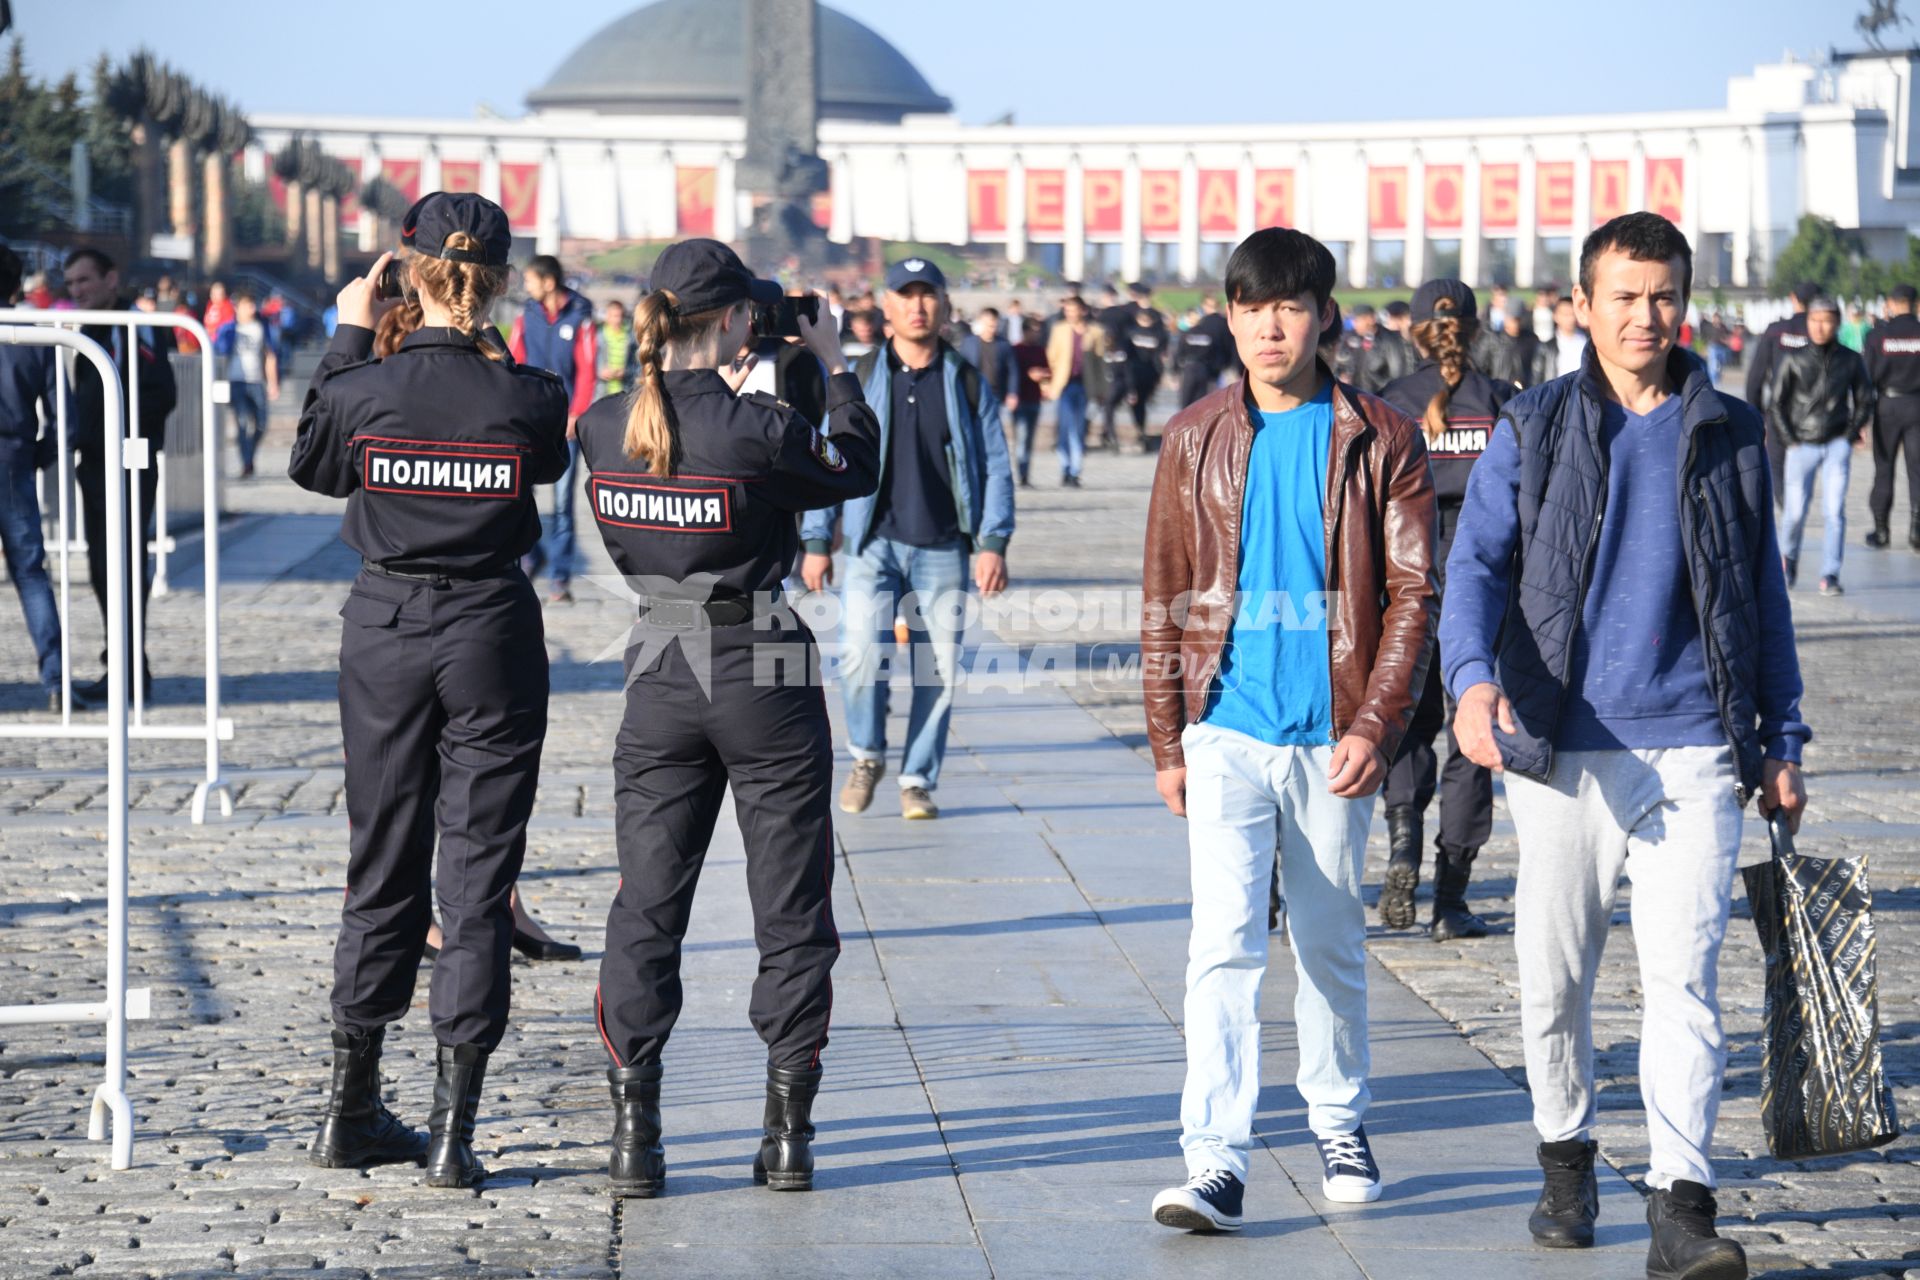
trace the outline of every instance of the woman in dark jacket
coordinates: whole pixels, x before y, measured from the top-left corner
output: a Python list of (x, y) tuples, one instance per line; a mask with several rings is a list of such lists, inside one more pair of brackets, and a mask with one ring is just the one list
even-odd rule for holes
[[(1422, 859), (1422, 817), (1440, 776), (1441, 828), (1436, 845), (1434, 912), (1430, 935), (1437, 941), (1486, 936), (1486, 925), (1467, 908), (1465, 894), (1475, 857), (1491, 831), (1491, 773), (1465, 758), (1452, 737), (1450, 699), (1445, 697), (1436, 653), (1414, 718), (1384, 786), (1390, 842), (1389, 864), (1379, 903), (1381, 922), (1389, 928), (1409, 928), (1415, 921), (1414, 897)], [(1442, 279), (1425, 282), (1412, 299), (1411, 336), (1421, 363), (1410, 373), (1391, 382), (1379, 394), (1394, 407), (1423, 422), (1437, 501), (1438, 536), (1434, 561), (1444, 590), (1444, 568), (1473, 464), (1486, 447), (1501, 409), (1517, 388), (1491, 379), (1474, 367), (1470, 355), (1478, 327), (1476, 298), (1462, 281)], [(1444, 727), (1449, 755), (1443, 772), (1438, 770), (1434, 742)]]

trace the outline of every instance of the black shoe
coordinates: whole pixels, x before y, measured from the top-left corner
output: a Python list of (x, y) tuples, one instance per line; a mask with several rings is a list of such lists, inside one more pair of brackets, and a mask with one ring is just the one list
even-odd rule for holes
[(1487, 937), (1488, 928), (1484, 921), (1467, 908), (1466, 894), (1477, 849), (1455, 849), (1440, 845), (1436, 858), (1434, 912), (1429, 936), (1436, 942)]
[(572, 961), (582, 959), (583, 951), (578, 945), (552, 940), (541, 940), (516, 928), (512, 935), (512, 948), (532, 961)]
[[(100, 679), (83, 685), (76, 685), (72, 687), (76, 707), (85, 706), (90, 708), (104, 707), (108, 700), (108, 679), (103, 675)], [(148, 671), (142, 678), (141, 698), (142, 704), (151, 704), (153, 700), (153, 678)], [(131, 682), (129, 682), (129, 695), (131, 692)]]
[(608, 1078), (615, 1116), (609, 1172), (611, 1196), (622, 1198), (654, 1198), (664, 1189), (666, 1169), (661, 1137), (662, 1124), (659, 1106), (663, 1068), (658, 1062), (608, 1070)]
[(360, 1033), (337, 1027), (332, 1032), (333, 1055), (331, 1093), (319, 1130), (309, 1149), (308, 1163), (321, 1168), (345, 1168), (381, 1164), (420, 1161), (428, 1149), (425, 1136), (403, 1124), (387, 1110), (382, 1100), (379, 1066), (385, 1028)]
[(1192, 1176), (1181, 1186), (1163, 1190), (1154, 1197), (1151, 1209), (1154, 1220), (1161, 1225), (1194, 1232), (1239, 1231), (1243, 1224), (1244, 1184), (1233, 1174), (1224, 1170), (1209, 1170)]
[(1744, 1250), (1738, 1242), (1718, 1237), (1713, 1223), (1718, 1209), (1710, 1189), (1693, 1181), (1676, 1180), (1668, 1190), (1654, 1190), (1648, 1200), (1648, 1221), (1652, 1236), (1645, 1271), (1650, 1280), (1746, 1280), (1749, 1273)]
[(1789, 588), (1795, 587), (1797, 575), (1797, 558), (1783, 557), (1783, 571), (1786, 584)]
[(1910, 549), (1920, 553), (1920, 512), (1916, 512), (1911, 519), (1908, 542)]
[(439, 1046), (433, 1108), (430, 1117), (426, 1185), (438, 1188), (473, 1188), (483, 1184), (488, 1174), (472, 1150), (478, 1104), (488, 1060), (488, 1050), (472, 1045)]
[(1872, 528), (1864, 537), (1865, 545), (1871, 548), (1879, 549), (1888, 547), (1891, 543), (1891, 535), (1888, 521), (1875, 520)]
[(811, 1146), (815, 1133), (810, 1114), (821, 1080), (822, 1070), (790, 1070), (769, 1066), (764, 1117), (764, 1135), (753, 1168), (754, 1181), (776, 1191), (811, 1191), (813, 1186), (814, 1162)]
[(1571, 1140), (1538, 1144), (1537, 1157), (1545, 1177), (1543, 1191), (1527, 1225), (1535, 1243), (1548, 1248), (1590, 1248), (1594, 1243), (1594, 1226), (1598, 1209), (1598, 1191), (1595, 1164), (1598, 1143), (1590, 1140)]
[(1818, 589), (1821, 596), (1835, 596), (1843, 594), (1844, 590), (1837, 575), (1825, 575), (1820, 579)]
[(1389, 839), (1389, 861), (1378, 905), (1381, 924), (1390, 929), (1407, 929), (1415, 923), (1414, 897), (1419, 881), (1422, 838), (1422, 814), (1412, 806), (1394, 806), (1386, 810)]

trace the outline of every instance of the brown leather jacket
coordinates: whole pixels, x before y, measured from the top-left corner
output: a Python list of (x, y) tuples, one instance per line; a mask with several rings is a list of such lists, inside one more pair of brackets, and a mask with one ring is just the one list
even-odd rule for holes
[[(1353, 734), (1371, 742), (1391, 761), (1424, 685), (1439, 608), (1433, 563), (1435, 504), (1423, 433), (1418, 423), (1371, 395), (1336, 381), (1325, 520), (1333, 739)], [(1183, 767), (1182, 730), (1204, 713), (1234, 612), (1246, 474), (1253, 433), (1245, 377), (1183, 410), (1166, 427), (1154, 481), (1145, 550), (1142, 625), (1142, 667), (1148, 737), (1156, 769)], [(1323, 362), (1320, 377), (1333, 378)]]

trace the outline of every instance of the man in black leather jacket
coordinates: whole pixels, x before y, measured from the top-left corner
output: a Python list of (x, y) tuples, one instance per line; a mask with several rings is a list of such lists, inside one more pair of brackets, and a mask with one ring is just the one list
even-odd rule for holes
[(1839, 595), (1845, 521), (1845, 499), (1852, 453), (1872, 419), (1876, 393), (1862, 356), (1836, 342), (1840, 308), (1831, 298), (1814, 298), (1806, 313), (1808, 345), (1778, 351), (1764, 398), (1770, 418), (1788, 444), (1783, 476), (1784, 504), (1780, 534), (1788, 586), (1794, 583), (1800, 546), (1816, 476), (1823, 477), (1824, 531), (1820, 590), (1822, 595)]

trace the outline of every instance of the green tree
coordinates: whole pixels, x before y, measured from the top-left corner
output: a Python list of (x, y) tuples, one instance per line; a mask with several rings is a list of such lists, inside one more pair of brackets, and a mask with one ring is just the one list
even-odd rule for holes
[(1799, 221), (1795, 236), (1775, 261), (1769, 290), (1776, 296), (1782, 296), (1800, 283), (1811, 283), (1832, 296), (1850, 295), (1859, 291), (1864, 248), (1858, 234), (1842, 230), (1833, 220), (1805, 214)]

